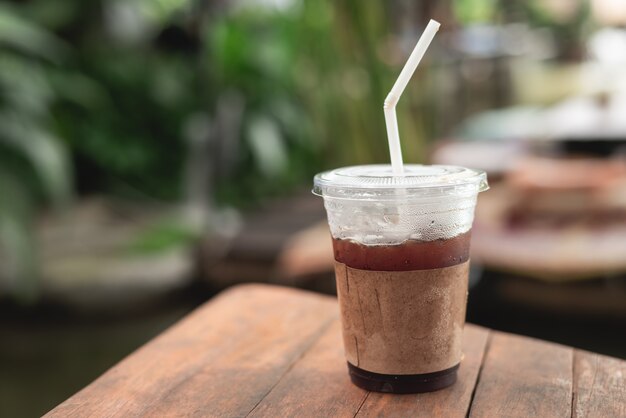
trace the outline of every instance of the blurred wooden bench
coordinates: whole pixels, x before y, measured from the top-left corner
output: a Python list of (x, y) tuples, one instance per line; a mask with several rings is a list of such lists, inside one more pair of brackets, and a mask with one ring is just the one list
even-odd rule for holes
[[(302, 190), (294, 195), (270, 201), (245, 217), (241, 231), (231, 240), (225, 243), (209, 236), (203, 243), (201, 253), (201, 267), (205, 278), (214, 288), (221, 289), (244, 282), (258, 282), (291, 285), (305, 287), (313, 275), (322, 274), (334, 286), (332, 279), (333, 263), (330, 237), (325, 221), (325, 214), (322, 200), (314, 195), (308, 190)], [(317, 239), (308, 247), (315, 253), (322, 253), (322, 263), (311, 257), (307, 250), (305, 257), (309, 262), (303, 264), (300, 249), (294, 257), (290, 254), (286, 254), (295, 242), (302, 243), (300, 236), (311, 229), (320, 230), (320, 224), (323, 232), (323, 245)]]
[(468, 324), (465, 329), (464, 355), (458, 382), (449, 388), (433, 393), (410, 395), (390, 395), (363, 391), (350, 383), (343, 354), (337, 304), (334, 298), (303, 291), (268, 285), (242, 285), (223, 292), (118, 364), (88, 386), (51, 411), (47, 417), (80, 417), (87, 416), (128, 417), (144, 416), (253, 417), (365, 417), (369, 416), (480, 417), (626, 417), (626, 362), (556, 344), (493, 331)]

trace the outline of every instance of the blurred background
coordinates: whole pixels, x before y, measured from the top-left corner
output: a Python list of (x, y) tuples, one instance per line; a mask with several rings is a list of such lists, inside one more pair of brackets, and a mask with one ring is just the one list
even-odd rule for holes
[(458, 164), (487, 170), (493, 189), (481, 195), (474, 230), (468, 321), (626, 358), (626, 59), (626, 3), (618, 0), (443, 0), (364, 2), (353, 0), (19, 0), (0, 5), (0, 417), (40, 416), (98, 376), (113, 364), (222, 289), (243, 282), (275, 283), (333, 294), (332, 253), (321, 200), (309, 194), (313, 173), (336, 166), (389, 161), (382, 103), (429, 18), (439, 19), (443, 26), (397, 107), (405, 162)]

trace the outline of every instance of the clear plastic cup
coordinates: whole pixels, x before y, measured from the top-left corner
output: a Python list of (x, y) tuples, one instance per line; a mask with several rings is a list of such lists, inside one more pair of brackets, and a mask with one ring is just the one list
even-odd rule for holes
[(333, 241), (337, 290), (341, 313), (344, 345), (349, 372), (353, 383), (368, 390), (397, 393), (433, 391), (454, 384), (462, 355), (462, 331), (465, 319), (471, 227), (478, 193), (488, 189), (486, 174), (481, 171), (453, 166), (405, 165), (405, 176), (393, 176), (389, 165), (367, 165), (341, 168), (315, 175), (313, 193), (323, 197)]

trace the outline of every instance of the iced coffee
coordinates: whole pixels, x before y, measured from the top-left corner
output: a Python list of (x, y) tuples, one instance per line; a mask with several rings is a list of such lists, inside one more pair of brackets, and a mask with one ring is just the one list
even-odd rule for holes
[(487, 188), (485, 173), (458, 167), (408, 166), (402, 179), (391, 176), (386, 166), (360, 166), (335, 170), (316, 176), (315, 191), (324, 197), (333, 241), (338, 299), (340, 306), (345, 353), (351, 379), (356, 385), (369, 390), (398, 393), (433, 391), (453, 384), (462, 358), (462, 337), (467, 297), (471, 224), (477, 193)]

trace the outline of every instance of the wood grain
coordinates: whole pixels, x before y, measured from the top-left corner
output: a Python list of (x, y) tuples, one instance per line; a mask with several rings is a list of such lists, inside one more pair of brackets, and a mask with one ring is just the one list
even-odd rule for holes
[(284, 288), (258, 285), (245, 285), (226, 292), (193, 313), (181, 322), (133, 354), (75, 395), (49, 413), (47, 417), (74, 417), (197, 416), (207, 417), (244, 416), (267, 394), (289, 368), (318, 338), (338, 315), (336, 301), (332, 298)]
[(470, 417), (571, 417), (573, 348), (514, 335), (501, 333), (494, 333), (489, 346), (478, 382), (470, 413)]
[(451, 387), (435, 392), (411, 395), (394, 395), (375, 393), (371, 393), (363, 404), (357, 415), (359, 417), (406, 417), (410, 416), (421, 417), (466, 417), (470, 406), (473, 391), (482, 362), (490, 331), (467, 323), (464, 330), (463, 341), (463, 349), (464, 357), (459, 370), (458, 381)]
[(351, 384), (348, 373), (343, 347), (340, 323), (337, 319), (321, 338), (289, 372), (252, 413), (251, 417), (266, 417), (273, 418), (278, 416), (287, 417), (353, 417), (365, 398), (368, 392)]
[(574, 357), (574, 400), (573, 417), (577, 418), (596, 417), (600, 418), (613, 417), (626, 417), (626, 362), (621, 360), (597, 354), (576, 350)]

